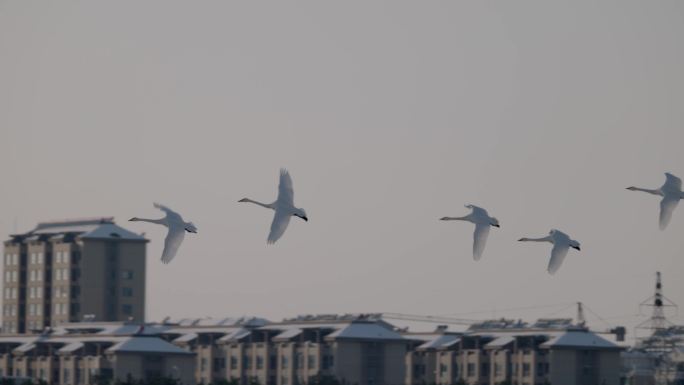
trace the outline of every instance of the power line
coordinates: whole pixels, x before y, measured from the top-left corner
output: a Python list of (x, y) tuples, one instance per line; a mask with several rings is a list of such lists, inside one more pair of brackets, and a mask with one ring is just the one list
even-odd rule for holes
[[(575, 306), (575, 302), (571, 302), (569, 303), (565, 303), (542, 305), (527, 306), (519, 307), (504, 308), (502, 309), (498, 308), (494, 309), (498, 312), (512, 311), (521, 310), (529, 310), (558, 307), (563, 305), (565, 308), (561, 310), (564, 310), (571, 306)], [(441, 317), (458, 316), (467, 315), (482, 314), (491, 313), (492, 309), (487, 310), (469, 312), (455, 313), (436, 315), (437, 317)]]

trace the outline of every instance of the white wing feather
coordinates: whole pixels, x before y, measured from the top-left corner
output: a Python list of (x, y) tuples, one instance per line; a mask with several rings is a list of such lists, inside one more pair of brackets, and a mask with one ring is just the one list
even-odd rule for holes
[(561, 243), (555, 243), (552, 249), (551, 256), (548, 267), (548, 273), (553, 274), (558, 270), (562, 264), (564, 259), (568, 252), (569, 248), (569, 244), (564, 243), (560, 244)]
[(163, 263), (167, 264), (175, 257), (180, 246), (184, 238), (185, 234), (185, 229), (180, 226), (175, 226), (173, 225), (169, 227), (169, 231), (165, 240), (164, 248), (161, 259)]
[(475, 261), (479, 260), (482, 256), (490, 229), (490, 226), (485, 224), (477, 224), (475, 228), (474, 236), (473, 253), (473, 257)]
[(182, 217), (176, 212), (164, 205), (158, 203), (154, 203), (154, 207), (163, 211), (167, 214), (167, 218), (171, 221), (178, 221), (182, 222)]
[(682, 181), (680, 178), (669, 173), (665, 173), (666, 177), (666, 181), (663, 187), (664, 191), (666, 189), (673, 189), (671, 190), (681, 191), (682, 185)]
[(659, 225), (661, 230), (664, 230), (670, 222), (672, 215), (679, 202), (680, 198), (678, 196), (667, 195), (661, 200), (660, 205)]
[(280, 174), (280, 180), (278, 190), (278, 196), (277, 200), (281, 203), (285, 203), (291, 206), (294, 205), (294, 198), (293, 185), (292, 180), (289, 173), (286, 169), (281, 169)]
[(272, 244), (276, 242), (284, 233), (288, 226), (291, 216), (289, 213), (282, 209), (276, 209), (273, 221), (271, 226), (271, 230), (267, 240), (267, 244)]

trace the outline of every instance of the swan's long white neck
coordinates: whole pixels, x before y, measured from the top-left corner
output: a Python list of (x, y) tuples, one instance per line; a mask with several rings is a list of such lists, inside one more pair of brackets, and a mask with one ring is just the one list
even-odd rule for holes
[(440, 219), (442, 220), (456, 220), (469, 221), (470, 219), (470, 215), (466, 216), (460, 217), (444, 217)]
[(157, 219), (153, 219), (139, 218), (135, 217), (129, 220), (132, 221), (142, 221), (147, 222), (164, 225), (167, 225), (165, 218)]
[(636, 187), (630, 187), (629, 190), (634, 191), (639, 191), (644, 192), (655, 195), (662, 196), (663, 194), (663, 192), (659, 189), (654, 189), (656, 190), (651, 189), (647, 189)]
[(274, 205), (272, 204), (268, 204), (262, 203), (248, 198), (244, 198), (239, 201), (240, 202), (247, 202), (255, 204), (269, 209), (274, 209)]
[(547, 237), (537, 238), (522, 238), (518, 241), (533, 242), (547, 242), (551, 240), (551, 237), (549, 236), (545, 236)]

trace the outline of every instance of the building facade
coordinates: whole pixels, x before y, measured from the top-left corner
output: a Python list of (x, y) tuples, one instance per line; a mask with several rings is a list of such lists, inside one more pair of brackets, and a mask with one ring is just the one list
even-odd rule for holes
[(619, 385), (621, 369), (620, 355), (621, 347), (584, 328), (574, 327), (570, 320), (541, 320), (532, 325), (504, 320), (473, 325), (469, 330), (463, 333), (449, 333), (444, 330), (438, 330), (434, 333), (406, 333), (406, 337), (415, 341), (406, 357), (406, 371), (405, 385), (429, 384), (508, 385), (538, 385), (542, 384), (565, 385)]
[(160, 323), (94, 322), (64, 323), (40, 335), (10, 335), (0, 337), (0, 374), (41, 379), (56, 385), (95, 385), (99, 380), (144, 379), (171, 377), (189, 385), (234, 381), (239, 384), (286, 385), (304, 385), (326, 377), (351, 385), (412, 385), (416, 384), (521, 385), (618, 385), (620, 378), (620, 347), (585, 329), (531, 326), (499, 329), (477, 327), (461, 333), (452, 333), (442, 329), (432, 333), (413, 333), (399, 329), (375, 316), (326, 315), (322, 316), (304, 316), (277, 322), (256, 318), (166, 320)]
[(3, 310), (3, 333), (33, 333), (68, 322), (78, 321), (87, 318), (92, 320), (109, 321), (134, 319), (144, 321), (145, 309), (146, 239), (115, 224), (112, 217), (41, 223), (28, 233), (11, 235), (4, 243)]

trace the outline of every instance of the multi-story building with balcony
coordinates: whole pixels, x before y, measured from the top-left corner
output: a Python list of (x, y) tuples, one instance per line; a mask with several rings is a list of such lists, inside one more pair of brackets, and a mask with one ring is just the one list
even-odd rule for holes
[(538, 323), (530, 326), (521, 324), (498, 327), (491, 323), (478, 325), (464, 332), (452, 333), (443, 328), (431, 333), (413, 333), (399, 329), (375, 316), (305, 316), (274, 323), (259, 318), (189, 319), (151, 324), (139, 324), (123, 322), (91, 322), (65, 323), (41, 335), (0, 336), (0, 375), (27, 376), (57, 385), (84, 385), (97, 383), (98, 379), (124, 380), (129, 377), (142, 380), (158, 377), (174, 377), (189, 385), (233, 380), (240, 384), (287, 385), (304, 385), (325, 377), (333, 378), (344, 384), (375, 385), (451, 384), (486, 385), (514, 384), (519, 385), (618, 385), (620, 376), (620, 347), (585, 329), (565, 324)]
[(46, 327), (88, 318), (103, 321), (110, 321), (134, 319), (144, 321), (145, 309), (146, 239), (115, 224), (112, 218), (88, 219), (39, 223), (36, 228), (26, 233), (12, 235), (4, 243), (3, 318), (3, 333), (23, 333), (40, 332)]
[(623, 348), (583, 327), (577, 327), (568, 319), (538, 320), (534, 325), (503, 320), (472, 325), (468, 331), (461, 333), (449, 333), (442, 329), (432, 333), (408, 333), (404, 336), (415, 340), (406, 358), (407, 373), (404, 385), (431, 383), (442, 384), (493, 385), (503, 384), (518, 385), (552, 384), (557, 385), (619, 385), (621, 372), (620, 353)]

